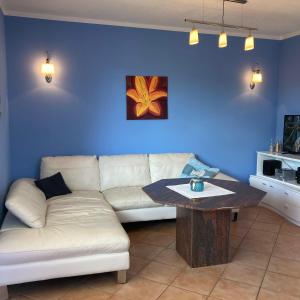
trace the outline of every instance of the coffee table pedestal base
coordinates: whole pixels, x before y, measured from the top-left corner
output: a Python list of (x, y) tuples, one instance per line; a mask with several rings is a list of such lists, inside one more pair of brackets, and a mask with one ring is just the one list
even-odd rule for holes
[(176, 250), (186, 261), (192, 268), (229, 263), (229, 237), (230, 231), (231, 209), (224, 210), (204, 211), (177, 207), (176, 234)]

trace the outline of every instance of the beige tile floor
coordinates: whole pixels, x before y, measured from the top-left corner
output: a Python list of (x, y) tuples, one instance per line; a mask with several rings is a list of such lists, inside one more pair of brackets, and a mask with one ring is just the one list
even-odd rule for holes
[(113, 273), (86, 276), (72, 278), (59, 279), (9, 286), (10, 299), (37, 300), (78, 300), (82, 299), (101, 300), (109, 299), (114, 300), (219, 300), (255, 300), (289, 300), (300, 299), (300, 228), (289, 223), (278, 215), (264, 208), (259, 207), (241, 210), (238, 222), (231, 224), (231, 250), (232, 262), (228, 264), (202, 268), (192, 269), (178, 256), (175, 250), (175, 221), (160, 221), (125, 225), (131, 241), (131, 265), (128, 283), (124, 285), (117, 284)]

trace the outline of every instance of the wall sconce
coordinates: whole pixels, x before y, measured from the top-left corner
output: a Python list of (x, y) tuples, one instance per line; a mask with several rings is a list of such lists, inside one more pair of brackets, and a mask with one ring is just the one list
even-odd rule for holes
[(258, 83), (262, 83), (263, 81), (263, 79), (261, 71), (259, 67), (260, 66), (256, 66), (253, 70), (252, 79), (250, 84), (250, 88), (253, 89), (254, 89), (256, 84)]
[(47, 83), (51, 83), (52, 79), (53, 76), (55, 72), (54, 65), (50, 63), (49, 55), (48, 51), (47, 54), (46, 63), (42, 64), (41, 68), (41, 72), (45, 77), (45, 79)]

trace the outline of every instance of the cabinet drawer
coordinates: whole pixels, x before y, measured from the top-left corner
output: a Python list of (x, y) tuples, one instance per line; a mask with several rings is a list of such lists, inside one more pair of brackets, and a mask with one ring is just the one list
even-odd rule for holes
[(250, 178), (250, 185), (254, 187), (263, 191), (267, 192), (269, 191), (268, 186), (268, 182), (265, 180), (259, 178), (251, 177)]
[(275, 183), (271, 181), (260, 178), (255, 177), (251, 177), (250, 179), (250, 183), (253, 187), (257, 188), (266, 192), (267, 194), (262, 200), (262, 202), (274, 208), (279, 211), (283, 211), (284, 194), (282, 191), (280, 184)]
[(286, 198), (288, 203), (293, 206), (296, 207), (300, 208), (300, 193), (287, 189), (283, 192), (285, 197)]
[(287, 199), (283, 204), (283, 209), (282, 211), (285, 215), (298, 222), (300, 222), (300, 208), (299, 206), (295, 206), (291, 204)]

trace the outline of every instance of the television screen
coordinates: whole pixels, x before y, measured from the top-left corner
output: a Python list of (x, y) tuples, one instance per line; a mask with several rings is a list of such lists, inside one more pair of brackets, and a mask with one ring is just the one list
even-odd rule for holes
[(285, 115), (284, 121), (284, 125), (283, 146), (283, 151), (296, 154), (300, 154), (300, 115)]

